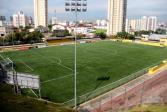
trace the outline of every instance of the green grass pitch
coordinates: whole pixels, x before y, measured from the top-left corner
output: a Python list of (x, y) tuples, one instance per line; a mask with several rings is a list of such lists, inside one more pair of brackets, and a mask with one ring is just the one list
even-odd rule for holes
[[(125, 43), (106, 41), (102, 41), (97, 43), (85, 44), (78, 44), (77, 49), (77, 79), (78, 95), (82, 95), (88, 92), (93, 91), (99, 82), (96, 79), (101, 76), (109, 76), (112, 78), (108, 81), (102, 83), (99, 87), (113, 82), (120, 79), (149, 66), (167, 58), (167, 48), (163, 48), (136, 44), (129, 43)], [(69, 100), (73, 98), (73, 89), (74, 85), (73, 81), (74, 77), (73, 73), (74, 65), (74, 45), (69, 45), (65, 46), (60, 46), (28, 50), (30, 51), (20, 51), (5, 53), (1, 54), (12, 59), (16, 65), (16, 70), (19, 72), (25, 72), (40, 75), (41, 79), (42, 95), (44, 97), (49, 97), (51, 101), (60, 102), (64, 102)]]

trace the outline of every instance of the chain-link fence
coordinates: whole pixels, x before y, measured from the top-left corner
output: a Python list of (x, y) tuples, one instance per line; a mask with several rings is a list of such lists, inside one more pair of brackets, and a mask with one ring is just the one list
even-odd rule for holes
[[(146, 73), (147, 73), (148, 69), (147, 67), (146, 69), (144, 69), (133, 74), (119, 80), (115, 82), (109, 84), (103, 87), (101, 87), (93, 91), (78, 97), (78, 104), (85, 102), (93, 98), (97, 97), (97, 96), (102, 94), (113, 89), (122, 85), (142, 75)], [(64, 104), (69, 106), (73, 106), (74, 102), (74, 99), (73, 99), (69, 101), (64, 103)]]
[[(77, 97), (77, 103), (80, 104), (96, 97), (109, 91), (122, 85), (130, 81), (139, 77), (148, 72), (149, 68), (154, 67), (152, 66), (158, 65), (162, 63), (162, 61), (159, 62), (153, 65), (139, 71), (130, 75), (115, 82), (109, 84), (105, 86), (99, 88), (86, 94), (82, 95)], [(69, 106), (73, 106), (74, 104), (74, 99), (73, 99), (71, 100), (70, 100), (66, 102), (62, 103)]]
[(119, 89), (116, 93), (117, 94), (116, 96), (114, 92), (112, 92), (108, 94), (104, 95), (104, 97), (100, 97), (95, 100), (90, 101), (88, 105), (81, 107), (82, 108), (98, 112), (106, 111), (117, 112), (125, 112), (135, 106), (139, 106), (145, 104), (163, 104), (167, 103), (167, 93), (166, 95), (167, 89), (167, 71), (164, 71), (153, 77), (152, 77), (149, 79), (141, 81), (141, 83), (136, 85), (130, 85), (126, 84), (120, 88)]

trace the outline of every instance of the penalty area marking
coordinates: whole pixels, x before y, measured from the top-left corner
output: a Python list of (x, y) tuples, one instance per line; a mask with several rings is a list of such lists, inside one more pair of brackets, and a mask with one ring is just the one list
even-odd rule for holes
[(34, 69), (27, 64), (21, 60), (19, 61), (32, 71), (34, 71)]
[(72, 76), (74, 75), (72, 74), (64, 76), (57, 78), (53, 79), (41, 82), (41, 84), (46, 83), (57, 80), (65, 78)]
[(51, 62), (59, 65), (63, 67), (72, 71), (75, 71), (73, 69), (62, 64), (61, 65), (62, 62), (60, 58), (56, 57), (51, 57), (52, 59), (56, 59), (58, 61), (56, 62), (52, 62), (54, 61), (50, 59), (45, 57), (39, 53), (35, 52), (35, 54), (36, 54), (47, 60)]

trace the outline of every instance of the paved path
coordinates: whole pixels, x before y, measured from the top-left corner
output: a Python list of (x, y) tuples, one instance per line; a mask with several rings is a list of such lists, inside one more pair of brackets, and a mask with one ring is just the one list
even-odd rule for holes
[(165, 94), (167, 91), (167, 72), (166, 67), (164, 67), (157, 73), (153, 75), (146, 74), (124, 85), (111, 91), (92, 100), (80, 105), (81, 108), (86, 109), (92, 112), (101, 112), (108, 111), (117, 112), (120, 110), (125, 110), (129, 108), (130, 107), (135, 106), (140, 104), (149, 103), (160, 103), (167, 102), (167, 94)]

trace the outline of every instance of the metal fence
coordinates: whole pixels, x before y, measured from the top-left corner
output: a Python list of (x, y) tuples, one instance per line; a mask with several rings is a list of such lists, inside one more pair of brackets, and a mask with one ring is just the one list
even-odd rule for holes
[[(135, 108), (133, 107), (138, 107), (137, 110), (132, 110), (135, 111), (154, 111), (152, 110), (147, 110), (152, 108), (144, 108), (148, 106), (141, 106), (143, 105), (147, 105), (156, 104), (160, 105), (161, 103), (164, 107), (166, 103), (167, 105), (167, 93), (166, 95), (167, 89), (167, 76), (166, 71), (161, 71), (163, 72), (158, 72), (156, 75), (152, 76), (145, 76), (148, 78), (144, 79), (140, 78), (139, 80), (141, 80), (139, 84), (135, 84), (135, 86), (132, 80), (131, 84), (126, 84), (114, 90), (116, 92), (110, 92), (102, 96), (90, 101), (87, 103), (79, 107), (80, 110), (86, 110), (100, 112), (108, 111), (117, 112), (126, 112), (130, 109)], [(113, 94), (115, 93), (119, 95), (117, 95)]]
[[(111, 90), (116, 88), (122, 85), (127, 83), (128, 82), (137, 78), (143, 75), (148, 72), (149, 68), (154, 67), (152, 66), (158, 65), (162, 63), (162, 61), (161, 61), (157, 63), (141, 70), (130, 75), (117, 81), (104, 86), (99, 88), (95, 90), (85, 94), (77, 97), (77, 103), (80, 104), (90, 100), (91, 99), (92, 99), (109, 91), (111, 91)], [(71, 107), (74, 106), (74, 99), (73, 99), (71, 100), (70, 100), (66, 102), (63, 103), (64, 105), (71, 106)]]

